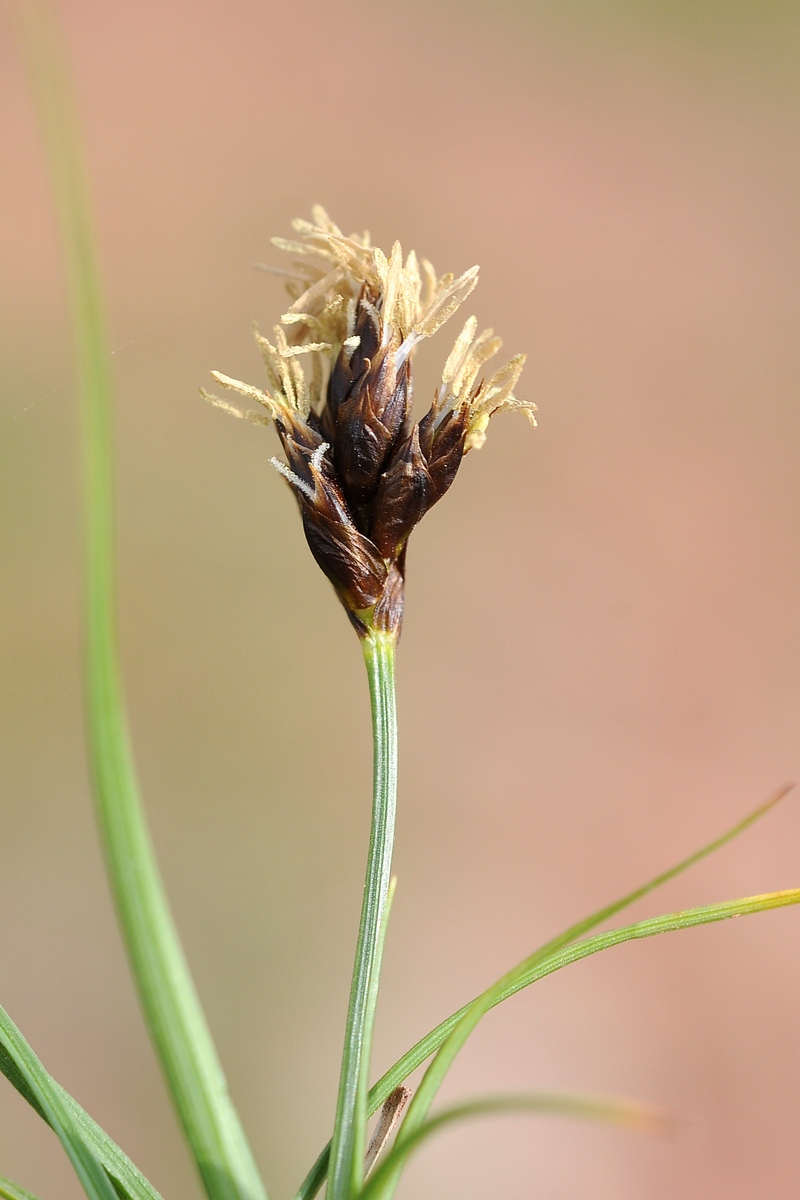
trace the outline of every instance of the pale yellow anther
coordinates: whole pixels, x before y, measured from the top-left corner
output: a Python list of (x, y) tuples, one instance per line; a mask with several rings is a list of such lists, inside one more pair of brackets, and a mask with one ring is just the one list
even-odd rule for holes
[(270, 239), (272, 245), (279, 249), (283, 250), (290, 253), (305, 255), (311, 254), (316, 252), (314, 248), (302, 242), (284, 238), (279, 236), (275, 236)]
[(235, 418), (270, 427), (272, 423), (271, 419), (254, 410), (242, 410), (200, 387), (200, 394), (206, 401)]
[(479, 404), (480, 409), (485, 409), (491, 412), (503, 406), (505, 402), (510, 396), (521, 374), (526, 358), (522, 353), (515, 356), (498, 371), (488, 382)]
[(396, 310), (401, 288), (401, 276), (403, 269), (403, 262), (402, 249), (399, 241), (394, 241), (390, 259), (387, 265), (387, 270), (382, 317), (384, 325), (384, 340), (388, 342), (391, 329), (396, 323)]
[(458, 337), (448, 358), (442, 373), (442, 382), (446, 384), (450, 383), (460, 371), (463, 366), (473, 341), (477, 327), (477, 317), (471, 316), (467, 321)]
[(288, 344), (284, 330), (279, 326), (275, 326), (274, 331), (278, 356), (277, 368), (280, 376), (283, 394), (289, 407), (293, 409), (297, 408), (295, 391), (289, 367), (286, 361), (286, 352), (288, 348)]
[(289, 309), (286, 313), (282, 314), (280, 319), (282, 324), (286, 325), (297, 324), (307, 324), (309, 325), (318, 323), (318, 319), (310, 313), (304, 312), (294, 312)]
[(341, 231), (337, 225), (332, 221), (324, 207), (319, 204), (315, 204), (312, 208), (312, 219), (315, 225), (336, 236), (343, 236)]
[(269, 412), (273, 419), (278, 412), (280, 407), (272, 397), (255, 386), (240, 381), (216, 371), (211, 371), (212, 377), (222, 386), (259, 403)]
[(427, 259), (423, 258), (420, 263), (422, 278), (422, 290), (420, 300), (420, 316), (425, 313), (430, 306), (434, 299), (436, 294), (438, 281), (436, 272), (431, 262)]
[(286, 345), (286, 347), (280, 350), (281, 358), (287, 359), (308, 353), (315, 352), (330, 353), (333, 348), (331, 344), (326, 342), (321, 342), (317, 343), (306, 343), (293, 346)]
[(405, 275), (409, 293), (413, 298), (415, 310), (419, 305), (422, 285), (422, 279), (418, 260), (415, 252), (412, 248), (407, 257), (405, 267)]
[(295, 394), (297, 411), (302, 420), (307, 420), (311, 407), (311, 399), (303, 367), (295, 357), (289, 362)]
[[(264, 360), (268, 389), (264, 392), (226, 376), (214, 375), (221, 384), (257, 401), (273, 417), (291, 412), (303, 420), (324, 410), (332, 365), (340, 354), (348, 364), (362, 339), (355, 333), (357, 321), (372, 320), (375, 330), (366, 336), (368, 344), (374, 335), (384, 347), (398, 346), (396, 366), (406, 361), (420, 341), (434, 335), (462, 305), (478, 282), (477, 266), (456, 277), (450, 272), (438, 277), (431, 263), (410, 251), (404, 259), (399, 242), (395, 242), (388, 258), (381, 248), (371, 246), (369, 232), (344, 234), (321, 205), (314, 205), (310, 220), (298, 219), (293, 222), (294, 238), (273, 238), (273, 244), (295, 257), (290, 271), (284, 272), (291, 303), (274, 334), (275, 344), (255, 333)], [(535, 405), (513, 395), (525, 358), (519, 354), (487, 380), (482, 378), (483, 366), (501, 349), (501, 340), (488, 328), (476, 336), (477, 322), (471, 316), (452, 345), (432, 405), (439, 421), (447, 411), (462, 409), (469, 414), (465, 449), (477, 449), (484, 443), (490, 417), (499, 410), (520, 409), (535, 426)], [(249, 415), (209, 396), (210, 401), (244, 419), (266, 421), (257, 413)]]
[(389, 265), (387, 257), (380, 247), (374, 247), (372, 251), (372, 257), (375, 276), (380, 292), (385, 293), (387, 285), (389, 269)]
[(270, 392), (280, 394), (282, 388), (279, 366), (279, 351), (256, 329), (255, 338), (261, 352)]
[(450, 282), (443, 288), (423, 317), (416, 326), (415, 331), (424, 337), (431, 337), (457, 310), (477, 284), (479, 267), (474, 266), (457, 279)]
[(312, 311), (315, 305), (330, 293), (341, 278), (343, 273), (342, 268), (337, 266), (312, 284), (296, 299), (289, 309), (289, 313), (296, 313), (307, 309)]

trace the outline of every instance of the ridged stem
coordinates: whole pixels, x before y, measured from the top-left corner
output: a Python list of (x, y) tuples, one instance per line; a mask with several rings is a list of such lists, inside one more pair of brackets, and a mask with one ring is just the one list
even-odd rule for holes
[(347, 1019), (339, 1089), (328, 1176), (327, 1200), (352, 1200), (362, 1185), (366, 1135), (369, 1058), (372, 1024), (377, 996), (386, 908), (390, 888), (397, 785), (397, 725), (394, 674), (395, 638), (391, 635), (375, 631), (362, 641), (368, 676), (371, 702), (374, 754), (372, 822), (364, 894)]

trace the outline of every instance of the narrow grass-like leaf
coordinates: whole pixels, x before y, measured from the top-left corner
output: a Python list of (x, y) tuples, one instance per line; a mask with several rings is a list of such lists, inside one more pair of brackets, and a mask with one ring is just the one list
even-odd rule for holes
[[(524, 969), (528, 965), (541, 960), (582, 937), (586, 933), (672, 880), (737, 837), (768, 812), (791, 791), (794, 785), (790, 784), (782, 787), (768, 800), (723, 834), (678, 863), (610, 904), (605, 906), (574, 924), (542, 946), (506, 975), (506, 979), (515, 976), (520, 982), (501, 994), (493, 1003), (498, 1004), (528, 985)], [(437, 1049), (475, 1002), (473, 1000), (454, 1013), (412, 1047), (372, 1088), (370, 1094), (370, 1112), (376, 1111), (393, 1089), (401, 1083)]]
[(12, 1085), (34, 1109), (43, 1120), (47, 1119), (34, 1093), (29, 1086), (26, 1080), (19, 1070), (14, 1060), (0, 1040), (0, 1071)]
[(379, 1200), (389, 1180), (403, 1168), (409, 1156), (431, 1137), (445, 1127), (471, 1118), (502, 1114), (528, 1113), (584, 1119), (645, 1132), (660, 1132), (668, 1125), (663, 1114), (639, 1104), (621, 1100), (563, 1094), (531, 1094), (490, 1096), (452, 1106), (438, 1113), (423, 1124), (401, 1143), (397, 1142), (379, 1163), (361, 1191), (359, 1200)]
[(16, 1184), (4, 1177), (0, 1176), (0, 1200), (39, 1200), (34, 1194)]
[(542, 961), (523, 964), (499, 982), (500, 995), (493, 1003), (498, 1003), (522, 988), (574, 962), (606, 949), (625, 942), (710, 924), (729, 919), (800, 904), (800, 888), (792, 888), (688, 909), (647, 919), (585, 938), (550, 955)]
[(0, 1044), (35, 1101), (36, 1106), (61, 1142), (89, 1200), (118, 1200), (118, 1196), (104, 1168), (84, 1141), (80, 1132), (74, 1123), (68, 1107), (64, 1104), (60, 1090), (53, 1086), (53, 1081), (20, 1032), (5, 1012), (0, 1008)]
[[(615, 901), (576, 923), (547, 943), (521, 964), (518, 969), (573, 942), (614, 915), (678, 876), (686, 870), (736, 838), (769, 811), (792, 790), (793, 784), (787, 784), (776, 791), (772, 797), (727, 831), (672, 867)], [(465, 1005), (443, 1021), (415, 1044), (370, 1089), (368, 1110), (371, 1115), (381, 1107), (392, 1091), (438, 1049), (468, 1011), (474, 1001)], [(295, 1200), (311, 1200), (325, 1180), (330, 1149), (330, 1143), (320, 1154), (296, 1194)], [(530, 980), (519, 983), (496, 1000), (497, 1005), (529, 984)]]
[(61, 40), (50, 7), (39, 0), (22, 0), (12, 6), (43, 130), (67, 268), (81, 403), (84, 472), (86, 684), (89, 750), (96, 803), (110, 882), (145, 1018), (190, 1147), (210, 1200), (265, 1200), (265, 1191), (227, 1087), (168, 907), (138, 793), (124, 709), (116, 635), (110, 359), (78, 126)]
[[(503, 977), (472, 1004), (441, 1046), (427, 1070), (410, 1106), (395, 1143), (395, 1147), (400, 1146), (424, 1124), (434, 1098), (455, 1058), (484, 1014), (505, 997), (575, 961), (627, 941), (649, 937), (776, 908), (800, 903), (800, 889), (790, 889), (691, 909), (648, 919), (578, 941), (544, 956), (536, 954)], [(379, 1195), (381, 1200), (390, 1200), (399, 1177), (399, 1168), (387, 1176)]]
[(119, 1195), (134, 1200), (161, 1200), (160, 1194), (139, 1169), (110, 1137), (60, 1085), (54, 1084), (61, 1096), (66, 1109), (70, 1112), (74, 1125), (111, 1178)]
[[(118, 1193), (133, 1200), (161, 1200), (159, 1193), (119, 1147), (60, 1084), (49, 1076), (51, 1086), (59, 1096), (71, 1118), (73, 1126), (112, 1179)], [(0, 1043), (0, 1071), (46, 1123), (48, 1118), (31, 1089), (4, 1047)]]

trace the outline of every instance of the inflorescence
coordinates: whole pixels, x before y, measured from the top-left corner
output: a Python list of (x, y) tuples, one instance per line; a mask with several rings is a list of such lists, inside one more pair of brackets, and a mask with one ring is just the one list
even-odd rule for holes
[(469, 317), (450, 352), (430, 409), (417, 423), (412, 420), (412, 366), (415, 348), (447, 322), (477, 285), (478, 268), (438, 277), (430, 263), (410, 252), (405, 259), (396, 241), (388, 258), (365, 233), (345, 236), (318, 205), (310, 221), (294, 220), (297, 240), (273, 238), (274, 245), (296, 256), (286, 282), (293, 302), (274, 330), (274, 343), (256, 332), (268, 378), (266, 391), (213, 371), (217, 383), (258, 403), (262, 409), (242, 411), (203, 390), (205, 398), (235, 416), (266, 425), (275, 424), (287, 460), (270, 460), (296, 493), (311, 553), (335, 588), (353, 624), (363, 637), (373, 629), (398, 635), (402, 620), (406, 545), (413, 528), (449, 488), (466, 453), (483, 445), (490, 417), (504, 409), (521, 409), (535, 426), (535, 405), (512, 394), (526, 357), (517, 354), (488, 379), (481, 374), (485, 364), (502, 346), (490, 328), (478, 334), (476, 318)]

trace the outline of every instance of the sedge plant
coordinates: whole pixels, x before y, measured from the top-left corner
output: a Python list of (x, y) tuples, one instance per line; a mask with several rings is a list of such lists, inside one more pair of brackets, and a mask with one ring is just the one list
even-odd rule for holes
[[(374, 782), (370, 843), (331, 1137), (296, 1192), (295, 1200), (310, 1200), (325, 1186), (328, 1200), (390, 1200), (410, 1157), (441, 1129), (473, 1117), (508, 1111), (560, 1114), (652, 1129), (659, 1117), (642, 1106), (611, 1099), (538, 1093), (484, 1097), (437, 1110), (432, 1106), (450, 1066), (484, 1015), (511, 995), (580, 959), (625, 942), (799, 903), (800, 887), (689, 909), (599, 931), (600, 925), (745, 831), (785, 794), (786, 787), (727, 832), (660, 875), (554, 937), (424, 1036), (370, 1087), (370, 1047), (393, 884), (391, 870), (397, 787), (397, 720), (394, 679), (409, 535), (428, 510), (448, 491), (465, 456), (482, 445), (491, 416), (515, 408), (535, 422), (533, 403), (514, 396), (524, 359), (518, 355), (491, 375), (485, 370), (501, 342), (469, 318), (454, 341), (428, 412), (416, 423), (411, 414), (414, 349), (453, 317), (477, 283), (478, 270), (439, 277), (425, 259), (373, 247), (366, 235), (345, 235), (318, 206), (309, 221), (295, 221), (295, 238), (275, 242), (294, 257), (288, 280), (291, 302), (270, 339), (257, 334), (267, 376), (263, 389), (215, 372), (216, 382), (259, 405), (243, 411), (206, 392), (211, 402), (247, 420), (276, 427), (285, 457), (271, 460), (295, 494), (310, 551), (334, 587), (362, 646), (371, 703), (374, 752)], [(101, 292), (77, 122), (60, 40), (48, 8), (26, 2), (12, 8), (40, 116), (65, 258), (79, 385), (83, 464), (85, 667), (87, 744), (102, 847), (131, 971), (156, 1055), (207, 1200), (266, 1200), (267, 1193), (232, 1101), (169, 909), (142, 808), (126, 725), (115, 624), (111, 374)], [(107, 1134), (48, 1073), (10, 1017), (0, 1009), (0, 1071), (59, 1138), (89, 1200), (160, 1200), (157, 1191)], [(0, 1176), (0, 1198), (35, 1200), (24, 1188)], [(428, 1066), (412, 1098), (405, 1081), (426, 1062)]]

